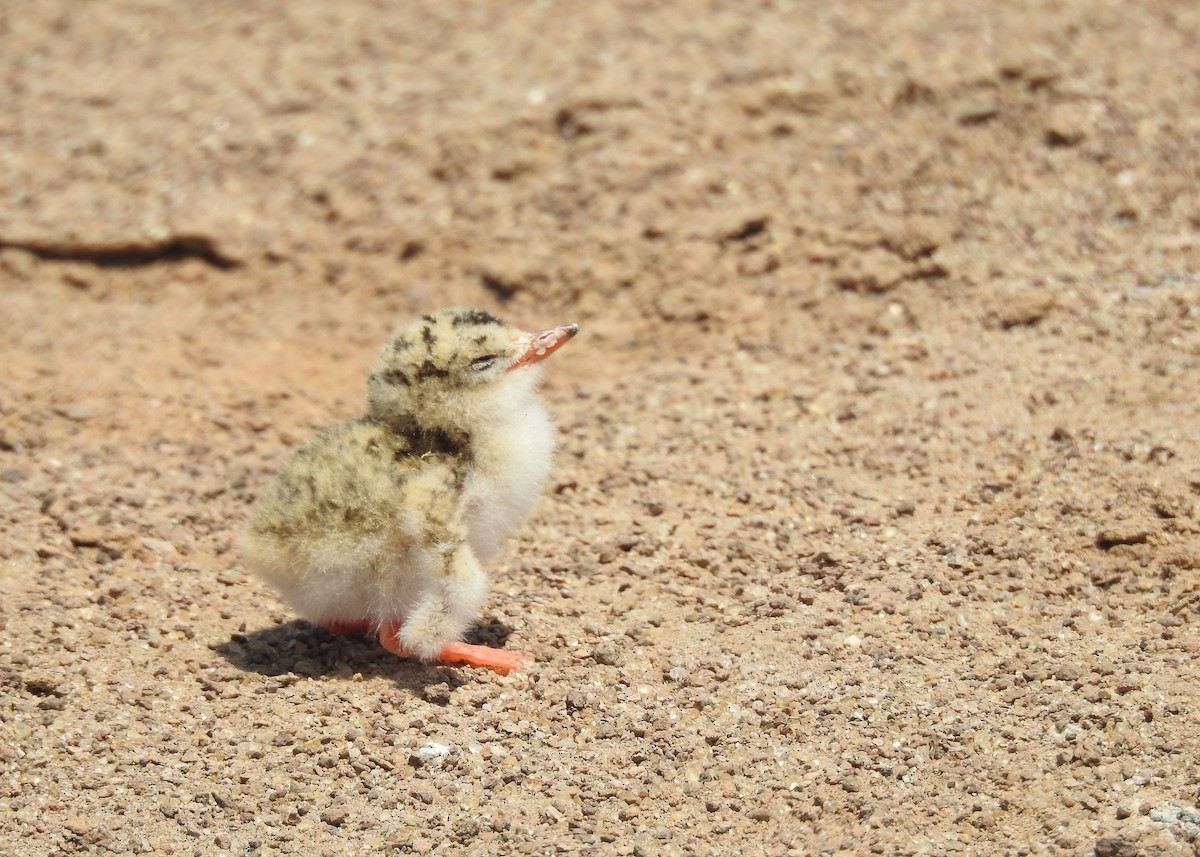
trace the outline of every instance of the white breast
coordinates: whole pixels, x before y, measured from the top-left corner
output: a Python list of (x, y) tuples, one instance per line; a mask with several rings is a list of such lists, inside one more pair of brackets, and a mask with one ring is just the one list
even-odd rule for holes
[(475, 441), (475, 466), (466, 486), (466, 518), (469, 542), (478, 559), (483, 563), (495, 555), (504, 541), (533, 508), (549, 474), (555, 445), (552, 420), (530, 388), (527, 393), (506, 404), (505, 412), (486, 433)]

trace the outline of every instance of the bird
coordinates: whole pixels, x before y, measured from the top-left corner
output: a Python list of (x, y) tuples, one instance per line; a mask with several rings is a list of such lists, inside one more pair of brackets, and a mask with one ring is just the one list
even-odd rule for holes
[(555, 443), (553, 422), (537, 395), (543, 361), (579, 333), (575, 323), (527, 333), (484, 310), (454, 306), (432, 312), (398, 330), (385, 345), (368, 379), (365, 413), (319, 433), (284, 462), (251, 513), (240, 544), (245, 563), (302, 616), (335, 634), (373, 634), (393, 654), (450, 664), (463, 663), (505, 673), (526, 665), (523, 654), (462, 642), (485, 600), (489, 577), (484, 567), (533, 507), (550, 473)]

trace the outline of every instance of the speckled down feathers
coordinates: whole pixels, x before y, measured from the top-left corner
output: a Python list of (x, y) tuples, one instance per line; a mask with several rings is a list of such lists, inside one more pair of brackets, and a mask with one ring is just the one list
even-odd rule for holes
[(424, 517), (430, 529), (430, 539), (445, 540), (451, 521), (436, 510), (431, 498), (414, 496), (414, 475), (425, 469), (445, 468), (447, 488), (460, 491), (468, 463), (450, 451), (437, 435), (427, 444), (418, 443), (416, 438), (390, 430), (384, 422), (369, 417), (348, 421), (324, 432), (298, 450), (282, 469), (258, 508), (251, 524), (253, 532), (286, 540), (302, 536), (305, 540), (338, 542), (377, 533), (391, 522), (386, 510), (399, 507), (424, 508)]
[(480, 310), (451, 309), (428, 315), (397, 333), (385, 347), (368, 382), (368, 414), (325, 431), (287, 460), (257, 507), (241, 542), (247, 563), (303, 615), (317, 622), (367, 622), (377, 629), (389, 621), (403, 618), (402, 642), (423, 657), (434, 657), (446, 642), (460, 637), (476, 617), (487, 587), (481, 564), (493, 555), (516, 524), (528, 514), (547, 475), (554, 446), (552, 423), (536, 397), (538, 366), (507, 373), (506, 369), (531, 341), (529, 335)]

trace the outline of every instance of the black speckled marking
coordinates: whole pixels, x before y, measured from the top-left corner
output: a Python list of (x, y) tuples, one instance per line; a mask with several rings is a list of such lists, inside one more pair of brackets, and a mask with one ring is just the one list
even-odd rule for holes
[(422, 338), (427, 350), (432, 350), (437, 340), (436, 336), (433, 332), (432, 328), (429, 324), (425, 324), (422, 328)]
[(402, 334), (397, 334), (392, 341), (392, 350), (396, 353), (401, 353), (412, 349), (413, 343), (410, 339)]
[(378, 377), (384, 383), (395, 386), (411, 386), (411, 379), (405, 372), (399, 369), (392, 368), (380, 373)]
[(420, 381), (430, 378), (444, 378), (449, 376), (449, 371), (443, 368), (436, 366), (431, 360), (426, 360), (418, 369), (416, 373), (416, 380)]
[(423, 431), (421, 439), (422, 444), (430, 452), (458, 457), (464, 456), (469, 448), (470, 444), (470, 435), (463, 432), (452, 432), (439, 429)]
[[(393, 457), (397, 463), (403, 463), (430, 454), (452, 457), (461, 461), (469, 461), (471, 454), (471, 436), (466, 432), (433, 428), (424, 428), (412, 421), (386, 423), (387, 430), (403, 439), (399, 447), (394, 450)], [(394, 474), (392, 479), (398, 483), (407, 477), (406, 473), (400, 480)]]
[(482, 326), (485, 325), (503, 325), (502, 321), (486, 311), (477, 309), (468, 309), (459, 311), (455, 314), (452, 320), (452, 327), (456, 328), (468, 325)]

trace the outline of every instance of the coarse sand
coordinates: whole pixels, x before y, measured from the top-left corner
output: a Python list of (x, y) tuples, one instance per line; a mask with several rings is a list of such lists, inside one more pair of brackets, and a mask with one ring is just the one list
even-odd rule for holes
[[(0, 8), (0, 854), (119, 854), (1062, 855), (1200, 855), (1200, 4), (1165, 0), (677, 2), (63, 2)], [(513, 676), (399, 661), (370, 640), (335, 638), (294, 617), (240, 562), (235, 536), (283, 456), (321, 427), (360, 411), (368, 367), (391, 331), (417, 314), (448, 304), (478, 305), (532, 329), (577, 322), (582, 334), (546, 367), (545, 398), (559, 425), (561, 448), (544, 500), (493, 567), (493, 591), (472, 641), (528, 651), (535, 665)]]

